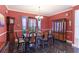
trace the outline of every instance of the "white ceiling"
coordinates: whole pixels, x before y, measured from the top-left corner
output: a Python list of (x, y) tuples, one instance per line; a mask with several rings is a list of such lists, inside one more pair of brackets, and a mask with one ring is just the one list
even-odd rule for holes
[(20, 12), (29, 13), (41, 15), (46, 16), (50, 16), (63, 11), (70, 9), (72, 6), (73, 5), (41, 5), (40, 8), (40, 12), (39, 10), (39, 6), (33, 5), (7, 5), (7, 8), (10, 10), (19, 11)]

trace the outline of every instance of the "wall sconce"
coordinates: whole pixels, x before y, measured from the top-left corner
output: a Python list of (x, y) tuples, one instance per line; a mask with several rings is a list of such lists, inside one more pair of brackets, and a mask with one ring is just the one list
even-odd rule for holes
[(65, 16), (68, 16), (70, 14), (66, 13)]
[(8, 10), (6, 10), (5, 12), (7, 15), (8, 11)]
[(71, 22), (72, 23), (70, 19), (69, 21), (69, 26), (71, 26)]

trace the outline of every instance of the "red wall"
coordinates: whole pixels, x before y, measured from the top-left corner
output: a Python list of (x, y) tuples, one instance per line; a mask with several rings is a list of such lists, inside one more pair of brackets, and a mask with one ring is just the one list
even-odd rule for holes
[[(52, 21), (58, 19), (62, 18), (66, 18), (67, 20), (67, 28), (66, 39), (71, 41), (75, 40), (73, 38), (73, 31), (72, 33), (73, 29), (72, 30), (73, 26), (70, 26), (69, 25), (69, 20), (71, 20), (72, 21), (72, 25), (73, 25), (73, 10), (70, 10), (68, 11), (57, 14), (53, 16), (48, 17), (44, 16), (44, 19), (43, 17), (41, 28), (42, 26), (42, 31), (44, 31), (48, 29), (51, 29), (52, 25)], [(21, 26), (21, 16), (25, 16), (34, 17), (37, 15), (27, 13), (19, 12), (8, 10), (8, 15), (7, 16), (15, 17), (15, 26), (14, 27), (16, 31), (17, 29), (19, 33), (22, 34), (21, 31), (22, 27)], [(68, 16), (66, 16), (66, 13), (68, 13)]]
[[(52, 27), (52, 21), (57, 19), (66, 18), (67, 20), (66, 19), (67, 23), (67, 30), (66, 33), (67, 31), (66, 35), (66, 39), (72, 41), (73, 41), (72, 32), (72, 27), (74, 26), (69, 26), (69, 21), (70, 19), (72, 23), (73, 19), (72, 20), (73, 12), (72, 10), (68, 10), (70, 11), (66, 11), (61, 13), (55, 14), (57, 15), (50, 16), (49, 28), (51, 29)], [(65, 15), (68, 14), (68, 16)]]
[[(15, 18), (15, 23), (14, 27), (15, 31), (18, 30), (20, 36), (21, 35), (22, 35), (21, 29), (22, 30), (21, 20), (21, 16), (26, 16), (35, 18), (33, 17), (37, 16), (35, 14), (31, 14), (27, 13), (19, 12), (8, 10), (8, 12), (7, 16), (10, 16)], [(48, 29), (48, 17), (44, 16), (44, 19), (43, 17), (41, 27), (42, 29), (41, 30), (43, 31), (47, 29)]]
[[(79, 10), (79, 5), (78, 5), (74, 7), (73, 8), (73, 15), (72, 19), (73, 17), (73, 22), (72, 27), (73, 25), (72, 29), (73, 33), (73, 39), (75, 35), (74, 36), (75, 32), (75, 10)], [(74, 40), (73, 41), (74, 43)]]
[[(66, 39), (72, 41), (74, 41), (74, 11), (78, 9), (79, 9), (79, 6), (75, 6), (73, 9), (68, 11), (57, 14), (49, 17), (44, 16), (43, 20), (42, 18), (42, 23), (41, 28), (42, 26), (42, 31), (44, 31), (48, 29), (51, 29), (52, 25), (52, 21), (58, 19), (63, 18), (67, 18), (67, 28)], [(27, 13), (19, 12), (8, 10), (8, 15), (6, 12), (7, 10), (7, 9), (4, 5), (0, 5), (0, 13), (2, 13), (6, 18), (6, 14), (7, 14), (7, 16), (15, 17), (15, 22), (14, 29), (17, 30), (19, 30), (17, 31), (21, 33), (20, 29), (21, 31), (21, 16), (26, 16), (33, 17), (37, 16), (35, 14), (31, 14)], [(6, 40), (6, 34), (5, 34), (1, 36), (0, 37), (0, 48)], [(5, 32), (6, 32), (6, 24), (5, 25), (4, 27), (0, 27), (0, 34), (1, 34)], [(72, 26), (69, 26), (69, 20), (73, 21), (72, 22)], [(66, 13), (68, 13), (68, 16), (66, 16)], [(5, 18), (5, 23), (6, 23), (6, 19)]]
[[(5, 34), (6, 30), (6, 17), (4, 21), (5, 21), (4, 27), (0, 27), (0, 50), (3, 46), (3, 45), (6, 41), (6, 32)], [(4, 15), (5, 18), (6, 16), (6, 14), (7, 10), (5, 6), (4, 5), (0, 5), (0, 13)], [(3, 34), (3, 35), (2, 36), (2, 34)]]

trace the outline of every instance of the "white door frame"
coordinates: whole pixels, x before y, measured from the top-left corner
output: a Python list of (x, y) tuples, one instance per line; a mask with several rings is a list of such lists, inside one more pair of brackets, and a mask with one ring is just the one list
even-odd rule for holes
[(74, 47), (79, 48), (79, 10), (75, 10), (75, 24), (73, 25), (75, 25), (74, 29), (75, 27), (75, 30), (74, 33), (75, 31), (74, 36)]

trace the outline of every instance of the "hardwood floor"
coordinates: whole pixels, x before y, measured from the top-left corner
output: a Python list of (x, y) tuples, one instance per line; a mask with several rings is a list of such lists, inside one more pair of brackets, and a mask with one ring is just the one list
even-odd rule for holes
[[(35, 53), (79, 53), (79, 49), (74, 47), (72, 47), (72, 45), (66, 42), (58, 41), (60, 40), (55, 40), (54, 43), (55, 44), (50, 47), (46, 46), (46, 47), (42, 49), (43, 48), (37, 49), (34, 50), (36, 51), (30, 51), (25, 53), (32, 53), (30, 52)], [(8, 45), (6, 45), (6, 48), (0, 53), (8, 53)], [(17, 52), (15, 48), (14, 53), (24, 53), (21, 51)]]

